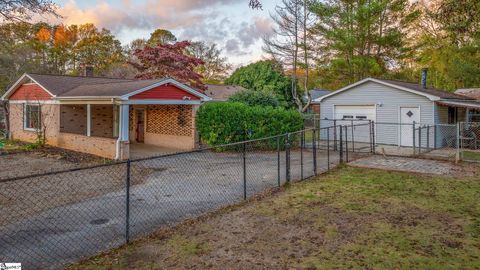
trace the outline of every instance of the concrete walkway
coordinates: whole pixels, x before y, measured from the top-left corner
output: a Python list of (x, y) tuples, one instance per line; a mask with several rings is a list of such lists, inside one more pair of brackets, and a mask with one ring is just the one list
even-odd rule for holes
[(349, 163), (352, 166), (366, 168), (380, 169), (387, 170), (400, 171), (429, 174), (448, 175), (452, 174), (456, 171), (456, 167), (453, 163), (442, 161), (423, 159), (400, 157), (386, 157), (379, 155), (375, 155), (364, 158), (359, 159)]

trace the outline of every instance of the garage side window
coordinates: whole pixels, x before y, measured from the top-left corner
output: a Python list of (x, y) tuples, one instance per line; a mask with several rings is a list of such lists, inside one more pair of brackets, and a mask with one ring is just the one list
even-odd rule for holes
[(24, 129), (29, 130), (36, 130), (40, 129), (41, 123), (40, 105), (25, 104), (24, 115)]

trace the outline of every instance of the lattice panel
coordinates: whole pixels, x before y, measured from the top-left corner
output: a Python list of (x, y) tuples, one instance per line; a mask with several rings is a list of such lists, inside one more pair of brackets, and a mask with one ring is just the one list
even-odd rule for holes
[(193, 119), (192, 112), (192, 106), (188, 105), (152, 105), (147, 107), (147, 132), (151, 133), (160, 134), (182, 136), (192, 136)]

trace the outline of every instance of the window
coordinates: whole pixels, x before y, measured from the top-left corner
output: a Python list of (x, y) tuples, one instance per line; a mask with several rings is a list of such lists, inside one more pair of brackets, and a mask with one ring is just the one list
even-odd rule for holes
[(480, 122), (480, 110), (474, 109), (472, 109), (470, 110), (469, 121), (474, 122)]
[(40, 105), (35, 105), (27, 104), (25, 105), (24, 116), (24, 129), (29, 130), (36, 130), (40, 129), (41, 125), (40, 124), (41, 122)]
[(457, 121), (458, 117), (458, 113), (457, 108), (453, 107), (448, 107), (448, 123), (451, 124), (455, 124)]
[(343, 115), (343, 119), (352, 119), (355, 118), (351, 115)]
[(356, 116), (356, 119), (362, 120), (366, 120), (367, 118), (367, 116)]

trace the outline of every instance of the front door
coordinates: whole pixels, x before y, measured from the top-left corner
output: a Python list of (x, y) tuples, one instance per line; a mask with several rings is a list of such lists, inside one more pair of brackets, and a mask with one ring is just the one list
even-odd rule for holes
[(144, 140), (145, 121), (144, 116), (144, 111), (143, 109), (141, 110), (136, 110), (136, 122), (137, 120), (136, 127), (136, 141), (143, 144)]
[(420, 108), (418, 107), (401, 107), (400, 110), (400, 118), (401, 122), (400, 135), (400, 145), (403, 146), (413, 146), (413, 123), (420, 123)]

